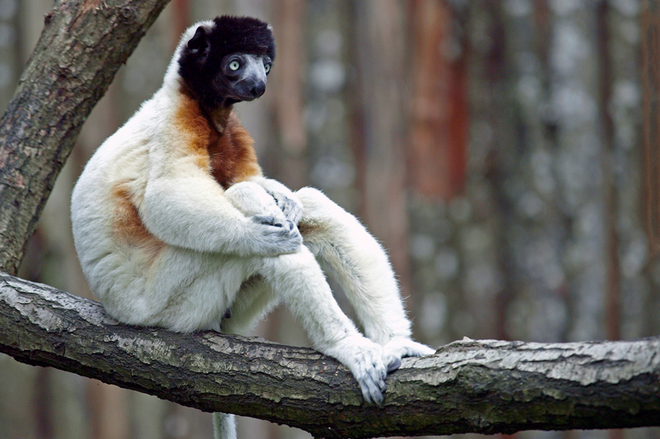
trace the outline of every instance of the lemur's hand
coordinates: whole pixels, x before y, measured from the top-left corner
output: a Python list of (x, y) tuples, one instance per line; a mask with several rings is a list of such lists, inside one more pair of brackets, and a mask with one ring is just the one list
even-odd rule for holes
[(296, 225), (300, 222), (303, 214), (303, 207), (302, 203), (296, 194), (294, 194), (291, 190), (281, 183), (275, 180), (266, 178), (262, 178), (255, 181), (263, 187), (266, 191), (275, 201), (277, 205), (285, 215), (286, 219), (292, 222)]
[(302, 244), (302, 237), (294, 224), (290, 221), (283, 219), (278, 219), (269, 215), (256, 215), (251, 217), (251, 221), (248, 226), (244, 241), (245, 250), (238, 254), (250, 255), (254, 254), (258, 255), (275, 256), (283, 254), (294, 253), (299, 249)]
[(301, 201), (291, 192), (287, 193), (283, 192), (271, 191), (267, 189), (267, 191), (274, 199), (279, 208), (281, 209), (287, 219), (297, 225), (302, 217), (303, 211), (303, 207)]

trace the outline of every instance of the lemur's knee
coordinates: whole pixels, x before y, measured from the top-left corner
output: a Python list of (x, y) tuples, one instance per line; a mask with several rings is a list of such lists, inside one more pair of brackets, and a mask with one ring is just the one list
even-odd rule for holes
[(328, 209), (332, 209), (334, 207), (338, 207), (334, 202), (327, 197), (324, 193), (317, 189), (309, 187), (304, 187), (296, 192), (303, 205), (306, 217), (308, 215), (314, 216), (314, 213), (319, 213)]
[(249, 216), (258, 215), (278, 214), (280, 216), (284, 216), (280, 212), (273, 198), (266, 191), (263, 187), (254, 182), (245, 181), (237, 183), (226, 190), (225, 195), (234, 206), (245, 215)]
[(306, 187), (295, 192), (303, 206), (303, 215), (298, 225), (299, 231), (308, 245), (310, 238), (312, 241), (326, 233), (328, 227), (328, 223), (332, 218), (333, 203), (325, 194), (314, 188)]
[(352, 216), (320, 191), (313, 188), (305, 187), (296, 192), (303, 205), (303, 215), (300, 226), (300, 230), (303, 235), (307, 232), (321, 231), (330, 229), (334, 231), (335, 228), (351, 221)]

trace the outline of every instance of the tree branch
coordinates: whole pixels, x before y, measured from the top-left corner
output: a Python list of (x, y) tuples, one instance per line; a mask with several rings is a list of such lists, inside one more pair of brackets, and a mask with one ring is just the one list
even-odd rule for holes
[(531, 429), (541, 430), (618, 428), (660, 425), (660, 338), (623, 342), (599, 342), (552, 344), (466, 340), (444, 346), (432, 357), (404, 359), (401, 369), (390, 375), (384, 406), (363, 405), (360, 391), (348, 370), (336, 361), (310, 349), (290, 347), (258, 339), (203, 332), (185, 335), (154, 328), (138, 328), (121, 324), (108, 317), (99, 303), (45, 286), (0, 273), (0, 350), (23, 362), (62, 369), (206, 411), (222, 411), (264, 419), (300, 428), (318, 437), (337, 438), (342, 437), (363, 438), (381, 436), (467, 433), (508, 433)]
[(33, 232), (56, 177), (73, 147), (81, 127), (97, 101), (104, 95), (118, 68), (123, 64), (169, 0), (59, 0), (45, 19), (45, 26), (35, 49), (22, 74), (14, 95), (0, 122), (0, 250), (0, 268), (14, 274), (22, 258), (27, 241)]

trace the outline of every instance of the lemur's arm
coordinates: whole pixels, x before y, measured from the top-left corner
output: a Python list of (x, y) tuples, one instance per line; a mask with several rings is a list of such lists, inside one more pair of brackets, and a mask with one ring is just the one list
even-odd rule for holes
[(237, 254), (242, 256), (259, 255), (275, 255), (294, 252), (300, 247), (302, 240), (296, 228), (266, 212), (247, 216), (236, 208), (232, 201), (235, 192), (230, 189), (225, 191), (210, 177), (195, 167), (191, 167), (175, 176), (152, 178), (147, 185), (140, 213), (143, 221), (148, 230), (165, 243), (198, 251)]

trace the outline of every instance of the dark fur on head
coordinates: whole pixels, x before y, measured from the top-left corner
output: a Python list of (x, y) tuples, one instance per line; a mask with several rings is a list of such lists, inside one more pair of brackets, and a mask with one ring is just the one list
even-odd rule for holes
[(240, 52), (249, 53), (257, 55), (267, 54), (273, 61), (275, 58), (275, 46), (273, 36), (268, 24), (258, 19), (249, 17), (234, 17), (225, 15), (214, 19), (215, 28), (213, 34), (216, 39), (223, 44), (219, 48), (221, 57), (231, 53)]
[(273, 35), (268, 24), (255, 18), (247, 17), (235, 17), (226, 15), (215, 18), (212, 27), (199, 26), (194, 35), (183, 49), (179, 61), (179, 72), (185, 84), (196, 99), (209, 108), (215, 108), (232, 104), (224, 98), (223, 89), (225, 85), (220, 71), (220, 61), (227, 55), (235, 53), (245, 53), (257, 55), (268, 55), (273, 61), (275, 57), (275, 47)]

